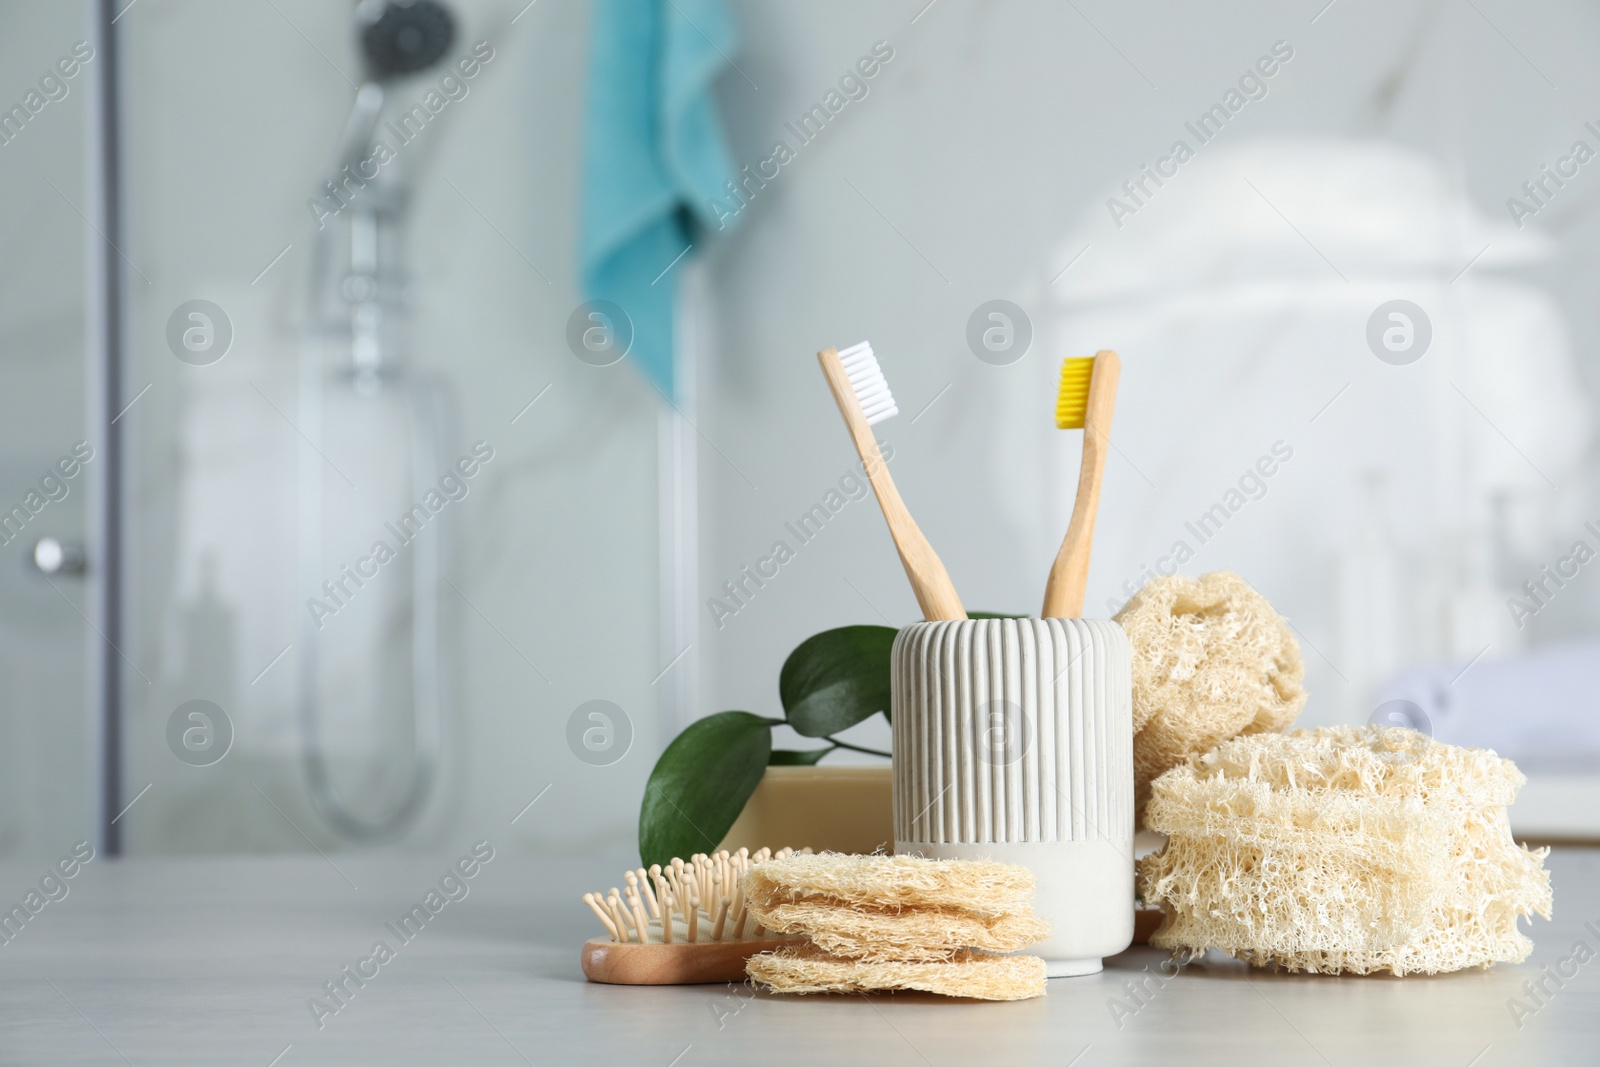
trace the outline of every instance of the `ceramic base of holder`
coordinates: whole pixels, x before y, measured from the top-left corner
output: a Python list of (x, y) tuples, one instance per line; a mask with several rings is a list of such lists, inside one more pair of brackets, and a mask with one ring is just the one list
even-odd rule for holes
[(1099, 972), (1102, 958), (1125, 951), (1133, 941), (1135, 923), (1133, 863), (1129, 852), (1109, 841), (990, 844), (940, 844), (896, 840), (895, 852), (941, 859), (978, 859), (1023, 865), (1036, 872), (1037, 888), (1033, 906), (1035, 913), (1052, 925), (1051, 937), (1022, 951), (1045, 958), (1048, 978)]
[(1057, 959), (1046, 957), (1044, 961), (1046, 969), (1046, 977), (1051, 979), (1082, 976), (1100, 973), (1103, 968), (1102, 958), (1076, 959)]
[(894, 757), (895, 851), (941, 859), (986, 860), (1026, 866), (1037, 876), (1033, 911), (1052, 925), (1052, 936), (1024, 950), (1046, 960), (1050, 976), (1094, 973), (1103, 958), (1126, 950), (1134, 936), (1133, 790), (1131, 649), (1122, 628), (1107, 620), (1050, 618), (924, 622), (905, 627), (896, 638), (892, 656)]

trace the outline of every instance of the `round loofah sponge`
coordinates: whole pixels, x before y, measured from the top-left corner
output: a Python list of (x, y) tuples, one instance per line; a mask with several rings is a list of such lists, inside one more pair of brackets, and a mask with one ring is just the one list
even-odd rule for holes
[(891, 911), (877, 911), (816, 901), (801, 901), (762, 907), (752, 895), (749, 899), (750, 913), (761, 926), (778, 934), (801, 934), (833, 956), (872, 961), (904, 961), (947, 960), (970, 948), (993, 952), (1013, 952), (1050, 936), (1050, 925), (1026, 909), (985, 915), (955, 908), (901, 908)]
[(1157, 779), (1145, 823), (1170, 837), (1164, 849), (1139, 861), (1139, 883), (1145, 902), (1161, 906), (1165, 920), (1150, 942), (1157, 947), (1196, 952), (1215, 947), (1251, 963), (1317, 973), (1436, 973), (1526, 958), (1533, 945), (1517, 928), (1518, 916), (1550, 915), (1551, 891), (1543, 856), (1513, 843), (1506, 811), (1525, 779), (1512, 763), (1490, 752), (1438, 743), (1415, 731), (1368, 726), (1239, 737)]
[(759, 954), (748, 960), (748, 976), (779, 993), (855, 993), (907, 989), (927, 991), (941, 995), (1003, 1001), (1026, 999), (1046, 995), (1046, 968), (1042, 958), (1030, 956), (998, 956), (966, 951), (951, 959), (936, 961), (868, 961), (830, 956), (815, 946), (802, 945)]
[(1293, 632), (1268, 602), (1237, 574), (1216, 571), (1196, 579), (1182, 576), (1158, 577), (1143, 587), (1115, 617), (1129, 638), (1133, 651), (1133, 708), (1136, 811), (1141, 818), (1153, 780), (1171, 768), (1237, 735), (1282, 730), (1293, 722), (1305, 704), (1304, 665)]
[(908, 855), (857, 855), (826, 852), (772, 860), (750, 869), (742, 884), (749, 911), (759, 925), (777, 933), (804, 935), (832, 956), (874, 962), (949, 961), (970, 948), (1005, 953), (1049, 937), (1050, 925), (1032, 913), (1030, 901), (1034, 891), (1035, 875), (1023, 866), (976, 860), (938, 860)]
[(979, 860), (938, 860), (909, 855), (860, 855), (827, 852), (773, 859), (751, 868), (744, 878), (744, 891), (753, 909), (771, 909), (782, 903), (817, 901), (863, 909), (952, 908), (978, 913), (994, 913), (1030, 907), (1035, 888), (1035, 876), (1027, 867)]

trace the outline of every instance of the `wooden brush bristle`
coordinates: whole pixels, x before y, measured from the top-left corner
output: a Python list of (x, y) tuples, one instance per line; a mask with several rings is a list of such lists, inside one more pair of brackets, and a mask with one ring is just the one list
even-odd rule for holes
[(668, 863), (624, 872), (625, 890), (586, 893), (579, 899), (597, 916), (611, 941), (663, 944), (755, 940), (762, 934), (761, 928), (747, 921), (742, 888), (744, 872), (758, 863), (795, 854), (795, 850), (784, 848), (775, 853), (766, 847), (753, 854), (742, 848), (736, 852), (722, 851), (712, 854), (695, 854), (687, 861), (675, 858)]

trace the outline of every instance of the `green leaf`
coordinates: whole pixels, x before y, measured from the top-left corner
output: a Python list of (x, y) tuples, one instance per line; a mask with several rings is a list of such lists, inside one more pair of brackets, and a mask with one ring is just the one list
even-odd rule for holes
[(806, 640), (793, 651), (783, 665), (779, 680), (780, 696), (789, 724), (803, 736), (820, 737), (842, 731), (880, 711), (888, 718), (890, 710), (891, 649), (897, 630), (884, 626), (862, 625), (827, 630)]
[(827, 748), (808, 750), (798, 750), (776, 749), (772, 750), (768, 762), (769, 766), (812, 766), (816, 764), (825, 756), (835, 750), (838, 746), (831, 746)]
[(1020, 619), (1031, 618), (1027, 615), (1023, 615), (1000, 613), (977, 611), (968, 611), (968, 617), (974, 619)]
[(741, 711), (724, 711), (694, 722), (675, 738), (659, 758), (647, 782), (639, 818), (639, 847), (644, 866), (711, 851), (731, 827), (764, 773), (771, 750), (771, 727), (782, 722)]

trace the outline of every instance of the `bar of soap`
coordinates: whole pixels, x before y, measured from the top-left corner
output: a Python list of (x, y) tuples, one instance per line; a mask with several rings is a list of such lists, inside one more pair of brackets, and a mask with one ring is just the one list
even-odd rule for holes
[(1551, 892), (1544, 850), (1531, 851), (1513, 842), (1506, 810), (1526, 780), (1513, 764), (1489, 751), (1446, 745), (1413, 730), (1365, 725), (1237, 737), (1155, 779), (1145, 825), (1169, 836), (1165, 847), (1139, 861), (1139, 884), (1145, 904), (1161, 907), (1165, 919), (1150, 941), (1156, 947), (1193, 952), (1216, 948), (1254, 964), (1315, 973), (1438, 973), (1526, 959), (1533, 943), (1517, 929), (1518, 916), (1550, 916)]

